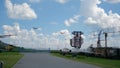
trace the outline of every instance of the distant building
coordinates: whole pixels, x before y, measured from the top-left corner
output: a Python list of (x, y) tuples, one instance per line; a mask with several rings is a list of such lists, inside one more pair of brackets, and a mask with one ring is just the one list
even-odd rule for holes
[(94, 48), (92, 47), (91, 49), (96, 56), (107, 57), (112, 58), (110, 57), (115, 58), (120, 58), (120, 48), (107, 47), (98, 47)]

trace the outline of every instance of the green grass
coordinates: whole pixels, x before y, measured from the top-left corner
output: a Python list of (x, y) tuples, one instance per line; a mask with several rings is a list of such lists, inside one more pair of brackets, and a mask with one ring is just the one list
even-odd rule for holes
[(120, 68), (120, 60), (106, 59), (102, 58), (88, 57), (82, 55), (78, 55), (78, 56), (73, 58), (71, 55), (66, 55), (64, 56), (58, 53), (52, 53), (52, 55), (64, 58), (72, 60), (86, 63), (95, 65), (99, 66), (103, 68)]
[(1, 53), (0, 54), (0, 61), (3, 61), (3, 68), (12, 68), (12, 67), (23, 55), (17, 52), (3, 52)]

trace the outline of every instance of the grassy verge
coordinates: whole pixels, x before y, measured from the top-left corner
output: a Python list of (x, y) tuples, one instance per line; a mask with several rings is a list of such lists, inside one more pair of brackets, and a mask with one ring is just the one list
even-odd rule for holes
[(3, 61), (3, 68), (12, 68), (12, 67), (23, 55), (17, 52), (3, 52), (1, 53), (0, 54), (0, 61)]
[(66, 55), (64, 56), (58, 53), (52, 53), (52, 55), (64, 58), (68, 59), (82, 62), (95, 65), (105, 68), (120, 68), (120, 60), (106, 59), (102, 58), (88, 57), (82, 55), (78, 55), (78, 56), (73, 58), (72, 55)]

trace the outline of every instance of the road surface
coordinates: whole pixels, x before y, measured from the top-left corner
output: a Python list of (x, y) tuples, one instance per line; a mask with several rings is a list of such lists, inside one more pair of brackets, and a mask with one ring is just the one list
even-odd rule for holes
[(24, 55), (25, 56), (21, 58), (13, 67), (14, 68), (101, 68), (93, 65), (92, 65), (79, 62), (66, 59), (53, 56), (48, 53), (23, 53)]

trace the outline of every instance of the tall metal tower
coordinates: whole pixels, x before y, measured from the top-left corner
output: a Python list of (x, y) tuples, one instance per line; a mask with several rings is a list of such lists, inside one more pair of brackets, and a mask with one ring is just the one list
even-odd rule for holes
[(73, 47), (77, 48), (81, 48), (81, 46), (83, 43), (83, 38), (80, 36), (84, 33), (80, 31), (74, 31), (71, 33), (75, 36), (71, 39), (70, 40), (70, 45)]

